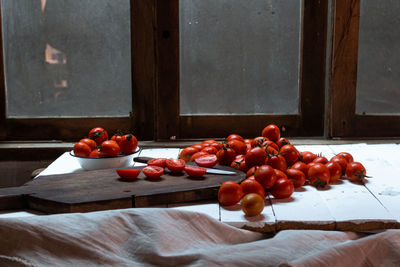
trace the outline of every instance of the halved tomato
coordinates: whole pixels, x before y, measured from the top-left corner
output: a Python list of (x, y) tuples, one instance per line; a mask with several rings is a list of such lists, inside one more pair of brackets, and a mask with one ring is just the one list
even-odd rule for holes
[(116, 169), (117, 174), (122, 178), (129, 179), (136, 179), (140, 173), (142, 171), (139, 169)]
[(164, 169), (162, 167), (156, 166), (148, 166), (142, 169), (142, 170), (146, 177), (154, 179), (158, 179), (164, 173)]
[(164, 158), (156, 158), (149, 160), (147, 163), (148, 166), (158, 166), (164, 168), (166, 167), (166, 160), (168, 159)]
[(195, 177), (196, 178), (204, 176), (205, 172), (206, 174), (206, 169), (201, 167), (191, 166), (185, 166), (184, 169), (187, 174), (191, 177)]
[(182, 159), (167, 159), (166, 162), (166, 167), (173, 173), (181, 173), (183, 171), (186, 164), (186, 162)]
[(218, 160), (216, 155), (214, 154), (207, 154), (209, 155), (204, 155), (195, 159), (195, 163), (199, 166), (202, 167), (206, 167), (210, 168), (216, 165), (216, 164)]

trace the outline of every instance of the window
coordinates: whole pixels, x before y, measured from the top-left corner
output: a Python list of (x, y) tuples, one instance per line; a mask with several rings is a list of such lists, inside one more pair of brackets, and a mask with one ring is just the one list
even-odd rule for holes
[(132, 107), (130, 17), (130, 0), (85, 0), (81, 1), (67, 0), (42, 0), (38, 1), (24, 0), (14, 1), (4, 0), (1, 1), (4, 73), (4, 107), (7, 136), (18, 139), (72, 139), (76, 136), (85, 136), (90, 127), (99, 124), (109, 128), (130, 129), (130, 115)]
[[(323, 135), (325, 58), (327, 11), (327, 4), (324, 0), (317, 3), (309, 1), (270, 1), (264, 0), (247, 2), (239, 1), (188, 1), (171, 1), (167, 4), (162, 4), (168, 15), (171, 28), (163, 31), (169, 34), (162, 37), (159, 63), (166, 67), (159, 70), (162, 79), (168, 79), (169, 85), (159, 82), (158, 103), (159, 111), (158, 138), (165, 139), (175, 136), (182, 138), (224, 137), (233, 132), (247, 136), (258, 136), (265, 124), (274, 123), (281, 125), (286, 136), (301, 135)], [(163, 45), (175, 48), (172, 54), (170, 50), (164, 52)]]
[(50, 139), (75, 140), (87, 134), (89, 127), (102, 126), (110, 130), (131, 130), (141, 140), (158, 140), (217, 137), (224, 137), (233, 132), (247, 136), (257, 136), (266, 124), (273, 123), (281, 126), (285, 136), (320, 136), (339, 137), (362, 136), (396, 136), (400, 133), (397, 65), (399, 54), (394, 48), (398, 42), (398, 6), (396, 1), (355, 1), (201, 0), (85, 0), (81, 1), (67, 0), (1, 0), (2, 62), (0, 100), (0, 140), (46, 140)]

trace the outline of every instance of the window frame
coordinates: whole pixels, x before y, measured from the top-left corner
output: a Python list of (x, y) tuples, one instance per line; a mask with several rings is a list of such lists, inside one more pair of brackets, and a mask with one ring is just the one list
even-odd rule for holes
[[(291, 115), (268, 114), (262, 115), (180, 115), (179, 110), (179, 0), (165, 1), (158, 0), (157, 4), (161, 13), (156, 16), (162, 21), (161, 25), (168, 25), (170, 28), (163, 28), (158, 34), (159, 43), (158, 60), (160, 64), (158, 71), (158, 97), (157, 128), (156, 139), (163, 140), (178, 138), (189, 138), (224, 137), (233, 132), (246, 136), (258, 136), (267, 123), (274, 123), (279, 125), (286, 136), (324, 136), (325, 88), (325, 78), (328, 0), (314, 1), (306, 0), (302, 1), (301, 41), (299, 96), (299, 114)], [(168, 13), (168, 20), (164, 22), (165, 16), (161, 15), (164, 11)]]
[[(81, 117), (77, 118), (73, 117), (51, 118), (7, 118), (6, 112), (6, 92), (3, 49), (2, 6), (0, 0), (0, 62), (2, 63), (0, 69), (0, 140), (11, 141), (32, 141), (51, 140), (74, 141), (87, 135), (89, 130), (94, 127), (100, 126), (105, 128), (111, 133), (119, 131), (133, 131), (133, 125), (137, 125), (136, 120), (137, 117), (132, 116), (132, 113), (123, 117)], [(133, 6), (136, 1), (130, 0), (130, 8), (131, 14), (134, 13)], [(139, 131), (138, 137), (146, 139), (145, 132)], [(134, 90), (132, 85), (132, 103), (134, 100)], [(133, 45), (131, 42), (131, 51), (133, 52)], [(131, 21), (132, 23), (132, 14)]]
[(399, 136), (400, 130), (400, 115), (366, 115), (356, 114), (356, 99), (357, 77), (358, 52), (359, 38), (360, 8), (360, 0), (342, 1), (336, 0), (332, 2), (332, 36), (330, 62), (329, 93), (329, 136), (342, 138), (357, 137), (392, 137)]

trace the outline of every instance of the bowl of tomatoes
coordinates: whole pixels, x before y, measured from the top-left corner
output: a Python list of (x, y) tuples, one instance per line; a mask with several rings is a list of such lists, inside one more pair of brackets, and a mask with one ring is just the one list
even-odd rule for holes
[(132, 134), (114, 134), (110, 139), (107, 131), (100, 127), (97, 127), (90, 130), (88, 137), (82, 139), (74, 144), (73, 150), (69, 154), (78, 161), (83, 170), (87, 170), (108, 169), (126, 167), (132, 166), (133, 162), (133, 158), (137, 155), (140, 150), (136, 137)]

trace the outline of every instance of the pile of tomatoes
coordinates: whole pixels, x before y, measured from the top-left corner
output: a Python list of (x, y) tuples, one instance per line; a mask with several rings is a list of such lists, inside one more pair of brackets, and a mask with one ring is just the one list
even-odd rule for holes
[(228, 166), (246, 172), (246, 179), (239, 184), (233, 181), (224, 182), (220, 187), (218, 193), (218, 199), (221, 205), (226, 206), (234, 205), (240, 202), (245, 213), (249, 216), (257, 215), (263, 210), (265, 197), (267, 193), (278, 199), (289, 198), (297, 187), (309, 184), (319, 188), (323, 188), (330, 183), (334, 183), (341, 178), (346, 178), (353, 182), (363, 184), (367, 175), (364, 167), (360, 162), (355, 162), (351, 154), (346, 152), (339, 153), (329, 160), (325, 157), (308, 151), (299, 151), (291, 144), (289, 140), (281, 136), (280, 128), (272, 124), (267, 126), (262, 130), (261, 135), (252, 139), (245, 139), (240, 135), (232, 134), (227, 137), (225, 144), (212, 140), (207, 140), (183, 149), (180, 154), (180, 158), (187, 161), (203, 162), (210, 162)]
[(106, 130), (100, 127), (95, 127), (89, 131), (87, 138), (84, 138), (74, 144), (73, 151), (76, 156), (85, 157), (110, 157), (117, 156), (121, 154), (126, 155), (134, 153), (136, 151), (138, 144), (137, 138), (132, 134), (114, 134), (109, 140), (109, 136)]

